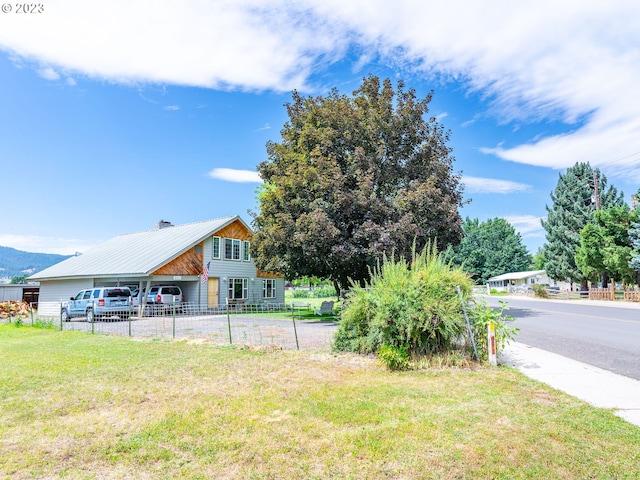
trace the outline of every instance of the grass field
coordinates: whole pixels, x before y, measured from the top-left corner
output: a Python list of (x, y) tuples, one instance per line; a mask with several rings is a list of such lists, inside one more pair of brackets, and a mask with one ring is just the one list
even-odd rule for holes
[(494, 478), (607, 479), (638, 478), (640, 461), (640, 430), (604, 409), (597, 409), (529, 379), (509, 368), (439, 369), (393, 373), (386, 371), (375, 359), (324, 351), (304, 352), (217, 346), (209, 343), (141, 340), (11, 326), (0, 326), (0, 478), (130, 479), (204, 479), (377, 478), (412, 479)]

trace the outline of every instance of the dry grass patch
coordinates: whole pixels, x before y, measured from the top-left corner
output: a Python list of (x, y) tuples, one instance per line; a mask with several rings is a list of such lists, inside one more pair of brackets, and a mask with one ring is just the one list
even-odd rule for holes
[(0, 340), (3, 362), (0, 378), (0, 478), (120, 478), (595, 478), (635, 478), (640, 460), (640, 430), (604, 410), (596, 409), (528, 379), (513, 369), (449, 368), (390, 373), (374, 358), (325, 352), (294, 352), (274, 348), (224, 347), (198, 342), (140, 341), (70, 332), (45, 331), (28, 328), (0, 327)]

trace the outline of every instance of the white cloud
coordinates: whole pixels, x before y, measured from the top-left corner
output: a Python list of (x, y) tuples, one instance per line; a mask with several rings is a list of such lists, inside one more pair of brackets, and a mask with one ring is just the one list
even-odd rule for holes
[(122, 83), (148, 82), (218, 88), (263, 89), (289, 90), (304, 86), (315, 61), (339, 53), (345, 43), (342, 33), (321, 17), (305, 14), (308, 6), (292, 4), (289, 0), (277, 0), (266, 3), (256, 0), (226, 0), (218, 1), (196, 0), (189, 2), (151, 2), (144, 0), (95, 0), (89, 3), (72, 0), (59, 0), (45, 15), (16, 17), (0, 23), (0, 49), (68, 71)]
[(525, 192), (531, 188), (529, 185), (512, 181), (495, 179), (470, 176), (463, 176), (461, 180), (465, 187), (465, 193), (492, 194), (505, 194), (517, 192)]
[(174, 84), (229, 89), (290, 91), (308, 89), (311, 75), (345, 59), (346, 53), (365, 52), (352, 62), (358, 68), (369, 61), (407, 68), (421, 76), (461, 80), (490, 104), (491, 112), (500, 122), (563, 121), (569, 126), (564, 134), (532, 139), (529, 143), (498, 148), (487, 144), (484, 151), (509, 161), (562, 169), (584, 160), (612, 175), (640, 177), (640, 155), (629, 159), (629, 155), (640, 151), (640, 119), (637, 114), (640, 94), (636, 79), (640, 78), (640, 4), (635, 0), (600, 2), (541, 0), (534, 2), (452, 0), (438, 3), (415, 0), (296, 0), (235, 0), (175, 2), (150, 2), (146, 0), (95, 0), (91, 2), (59, 0), (41, 16), (0, 16), (0, 48), (16, 56), (45, 65), (40, 74), (53, 80), (58, 71), (124, 83)]
[(268, 122), (264, 126), (257, 129), (254, 131), (257, 132), (267, 130), (269, 130), (271, 128)]
[(535, 237), (544, 236), (544, 230), (541, 224), (541, 221), (544, 217), (529, 215), (521, 215), (519, 216), (508, 216), (504, 217), (506, 221), (510, 223), (523, 237)]
[(39, 76), (47, 80), (57, 80), (61, 77), (60, 76), (53, 68), (49, 67), (45, 68), (43, 68), (39, 70), (38, 71)]
[(164, 106), (163, 109), (169, 111), (176, 111), (180, 110), (180, 106), (176, 105), (166, 105), (168, 106)]
[(38, 253), (48, 253), (66, 255), (72, 255), (78, 252), (83, 252), (98, 244), (87, 244), (86, 240), (82, 240), (71, 238), (49, 237), (30, 235), (22, 235), (0, 234), (0, 245), (24, 251)]
[(626, 162), (615, 160), (640, 150), (640, 121), (636, 113), (640, 98), (637, 80), (640, 76), (640, 30), (636, 27), (640, 14), (640, 4), (630, 0), (615, 1), (606, 5), (600, 2), (564, 1), (512, 2), (508, 0), (485, 2), (454, 0), (436, 5), (432, 2), (405, 2), (317, 0), (316, 10), (345, 22), (367, 42), (381, 45), (380, 49), (398, 58), (399, 53), (429, 74), (439, 74), (465, 80), (470, 88), (491, 102), (493, 114), (504, 122), (515, 120), (522, 122), (551, 119), (567, 122), (570, 126), (564, 135), (541, 138), (527, 144), (491, 151), (505, 160), (560, 169), (573, 165), (577, 161), (587, 161), (615, 176), (627, 176), (631, 173), (640, 180), (640, 156)]
[(222, 168), (215, 168), (207, 175), (212, 178), (225, 181), (239, 183), (263, 183), (257, 171)]

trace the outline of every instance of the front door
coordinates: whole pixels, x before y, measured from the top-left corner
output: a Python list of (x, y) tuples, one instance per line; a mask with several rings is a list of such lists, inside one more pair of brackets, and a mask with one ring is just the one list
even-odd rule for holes
[(218, 307), (219, 297), (219, 278), (208, 278), (208, 308), (214, 308)]

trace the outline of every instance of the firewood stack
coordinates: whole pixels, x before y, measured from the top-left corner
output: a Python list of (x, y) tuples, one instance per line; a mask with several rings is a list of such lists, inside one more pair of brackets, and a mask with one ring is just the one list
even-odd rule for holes
[(9, 317), (18, 317), (16, 316), (26, 317), (30, 315), (30, 305), (25, 302), (20, 302), (11, 300), (11, 301), (0, 302), (0, 318), (5, 319)]

